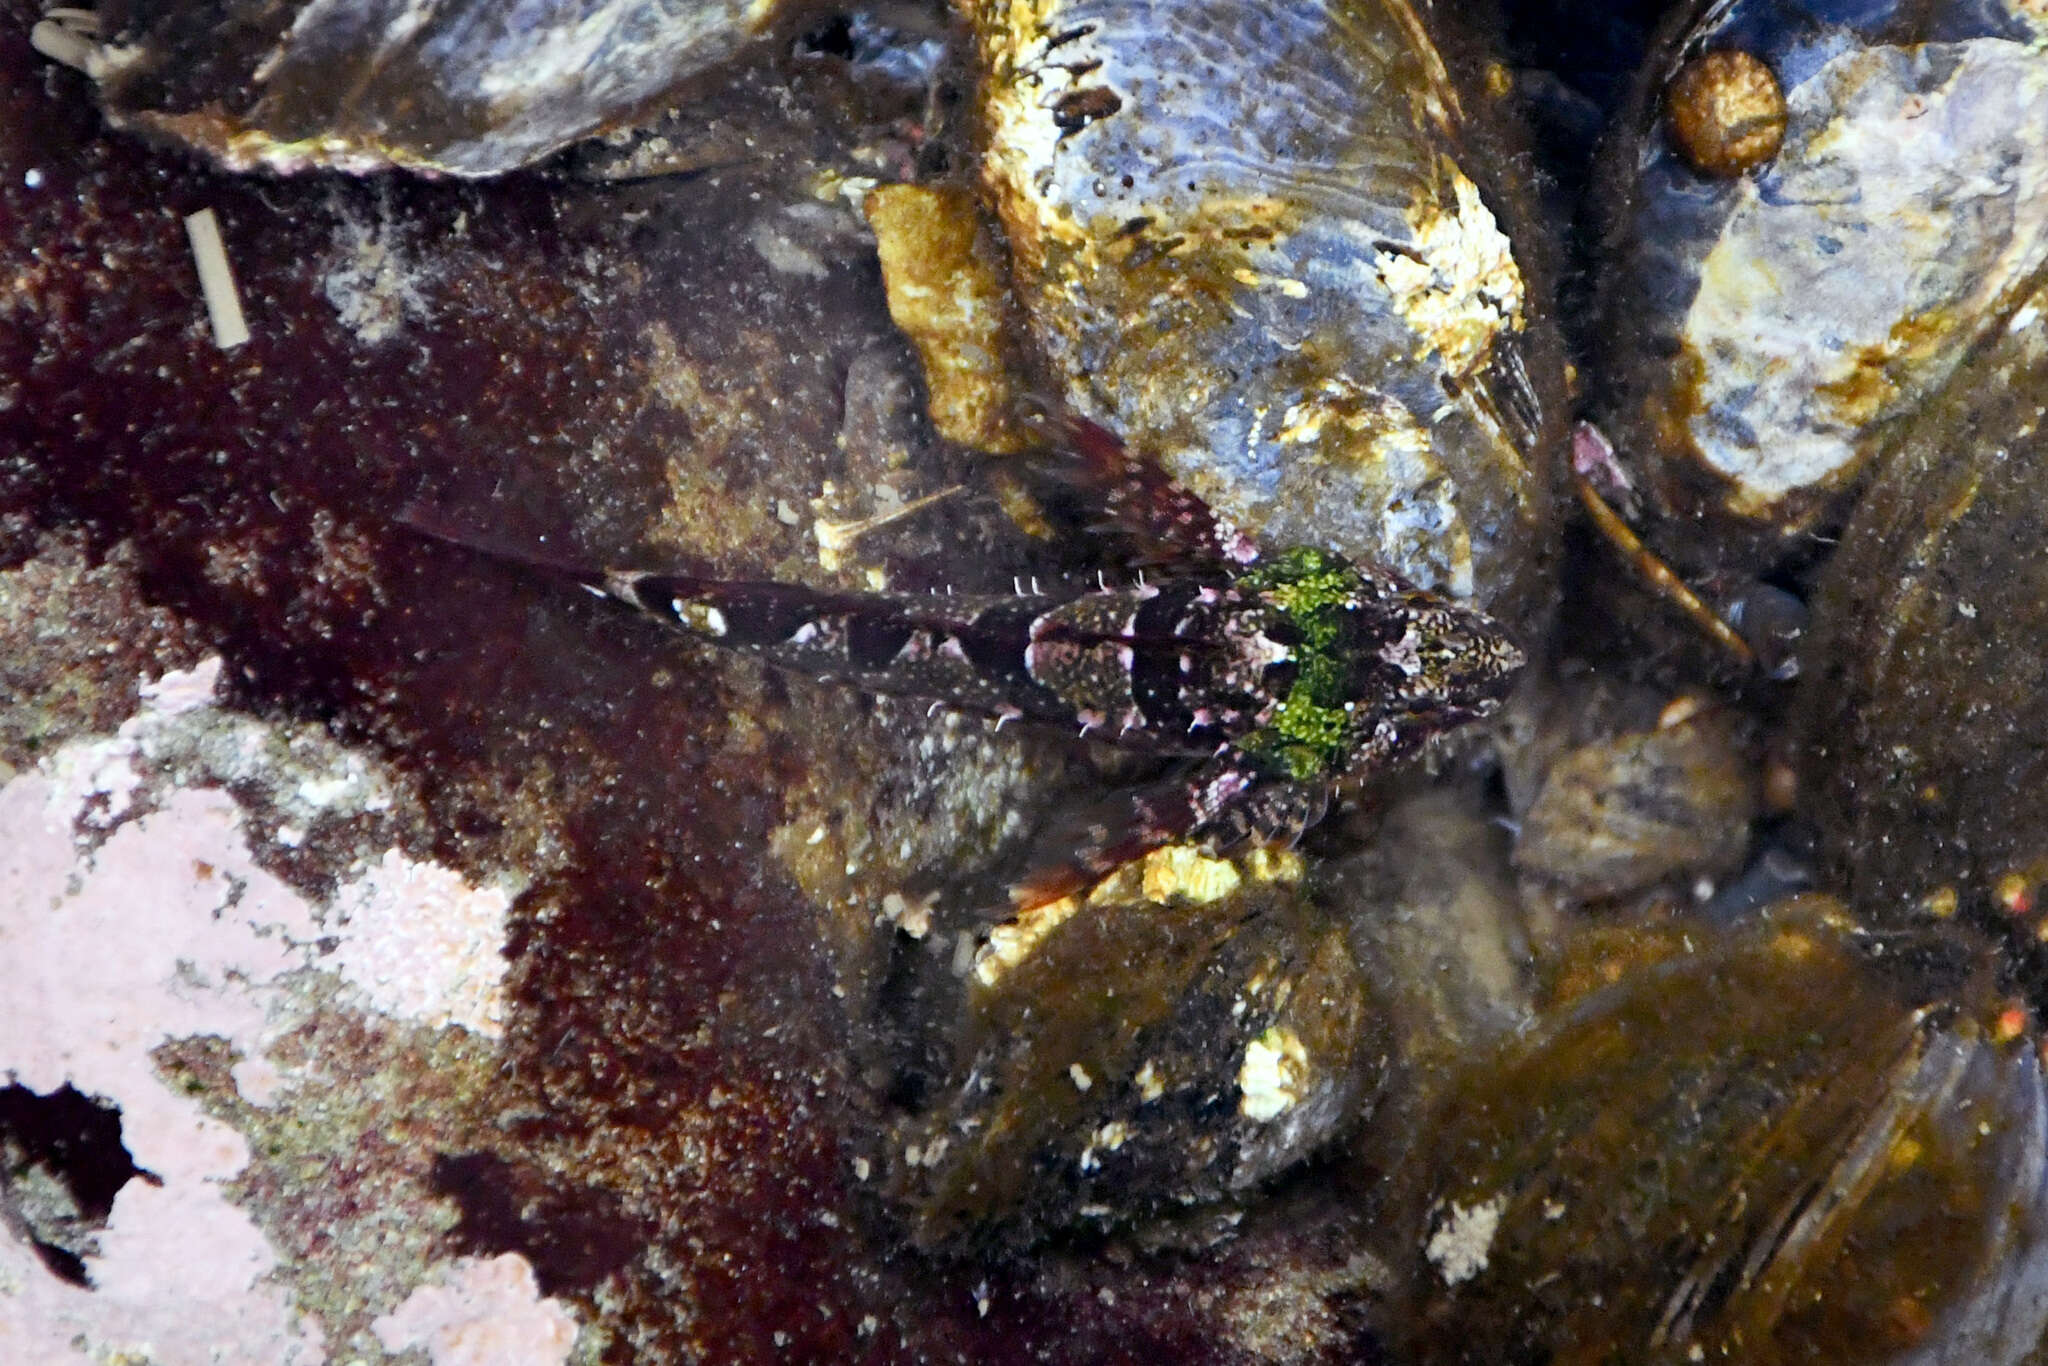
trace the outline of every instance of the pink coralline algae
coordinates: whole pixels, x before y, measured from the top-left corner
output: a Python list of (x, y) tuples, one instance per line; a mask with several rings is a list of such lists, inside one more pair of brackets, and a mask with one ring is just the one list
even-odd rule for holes
[[(224, 1105), (274, 1108), (318, 1133), (311, 1097), (336, 1100), (352, 1083), (342, 1062), (278, 1052), (281, 1036), (324, 1000), (362, 1007), (365, 1029), (387, 1019), (496, 1037), (506, 894), (389, 850), (340, 883), (331, 900), (309, 899), (263, 866), (250, 809), (216, 782), (267, 783), (336, 804), (380, 787), (341, 747), (296, 736), (299, 767), (280, 767), (277, 728), (214, 706), (219, 660), (143, 684), (141, 710), (111, 734), (71, 740), (0, 791), (0, 1081), (44, 1095), (68, 1086), (119, 1112), (122, 1140), (142, 1178), (127, 1180), (82, 1258), (88, 1288), (56, 1278), (14, 1237), (0, 1237), (0, 1362), (81, 1362), (137, 1354), (162, 1365), (308, 1366), (328, 1359), (329, 1325), (297, 1299), (292, 1266), (247, 1198), (254, 1132), (225, 1121)], [(514, 1360), (477, 1347), (501, 1330), (543, 1351), (519, 1361), (561, 1362), (577, 1331), (563, 1308), (539, 1297), (525, 1261), (511, 1257), (459, 1268), (451, 1290), (421, 1291), (397, 1304), (389, 1333), (427, 1344), (436, 1362)], [(211, 1108), (192, 1088), (173, 1086), (160, 1050), (204, 1041), (232, 1063)], [(427, 1270), (400, 1258), (375, 1270), (386, 1304)]]
[(388, 1351), (397, 1352), (416, 1345), (426, 1347), (435, 1366), (561, 1366), (576, 1340), (576, 1323), (556, 1302), (539, 1297), (531, 1266), (519, 1255), (510, 1253), (483, 1260), (460, 1259), (443, 1284), (418, 1288), (397, 1309), (373, 1322), (372, 1330)]
[(0, 1246), (0, 1360), (87, 1361), (67, 1344), (81, 1338), (98, 1355), (146, 1350), (163, 1365), (217, 1361), (297, 1365), (325, 1360), (319, 1326), (297, 1320), (281, 1288), (265, 1280), (277, 1260), (258, 1227), (221, 1192), (250, 1158), (244, 1137), (161, 1084), (151, 1064), (151, 1050), (170, 1038), (209, 1034), (231, 1040), (245, 1057), (260, 1054), (268, 998), (303, 961), (292, 941), (309, 941), (317, 928), (304, 901), (252, 863), (239, 831), (239, 811), (223, 792), (180, 792), (81, 856), (69, 822), (52, 818), (68, 804), (54, 779), (34, 773), (0, 788), (0, 828), (10, 832), (0, 871), (0, 1070), (34, 1091), (51, 1091), (65, 1084), (118, 1105), (130, 1154), (159, 1184), (131, 1180), (120, 1192), (89, 1268), (90, 1292), (56, 1282), (11, 1238)]

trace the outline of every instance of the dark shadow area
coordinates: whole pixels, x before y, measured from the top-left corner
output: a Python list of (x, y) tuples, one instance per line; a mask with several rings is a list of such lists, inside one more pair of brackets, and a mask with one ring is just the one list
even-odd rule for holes
[(81, 1288), (92, 1285), (84, 1263), (95, 1233), (104, 1227), (119, 1189), (136, 1176), (157, 1184), (157, 1178), (136, 1166), (121, 1140), (120, 1110), (81, 1093), (67, 1084), (44, 1096), (16, 1083), (0, 1089), (0, 1217), (22, 1232), (51, 1273)]

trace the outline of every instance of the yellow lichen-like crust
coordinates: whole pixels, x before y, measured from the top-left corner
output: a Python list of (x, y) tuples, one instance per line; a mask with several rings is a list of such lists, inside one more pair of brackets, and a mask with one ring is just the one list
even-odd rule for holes
[(1009, 970), (1028, 959), (1049, 935), (1082, 908), (1085, 899), (1078, 895), (1061, 898), (1027, 910), (991, 930), (974, 963), (974, 976), (985, 987), (994, 987)]
[(1024, 434), (1013, 416), (1023, 388), (1014, 368), (1008, 285), (1001, 275), (971, 192), (959, 188), (900, 184), (876, 187), (865, 199), (865, 214), (874, 232), (890, 316), (916, 347), (925, 370), (932, 424), (945, 439), (994, 453), (1015, 453), (1024, 447)]
[(1439, 192), (1418, 196), (1408, 211), (1414, 242), (1411, 252), (1381, 252), (1378, 271), (1394, 304), (1417, 334), (1419, 361), (1433, 351), (1456, 373), (1471, 374), (1492, 350), (1500, 334), (1522, 327), (1525, 287), (1510, 244), (1480, 196), (1477, 186), (1447, 159), (1440, 164), (1443, 180), (1452, 188), (1448, 200)]
[(995, 987), (1007, 973), (1031, 957), (1059, 928), (1085, 908), (1148, 902), (1206, 906), (1228, 897), (1246, 883), (1295, 883), (1305, 874), (1305, 860), (1291, 849), (1259, 847), (1238, 858), (1217, 858), (1188, 843), (1176, 843), (1153, 851), (1144, 858), (1122, 867), (1083, 894), (1071, 895), (1027, 910), (991, 930), (973, 965), (973, 977), (983, 988)]

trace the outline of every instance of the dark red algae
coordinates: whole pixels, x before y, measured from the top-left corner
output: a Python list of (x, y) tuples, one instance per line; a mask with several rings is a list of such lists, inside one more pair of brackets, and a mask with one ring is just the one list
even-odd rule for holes
[[(406, 853), (479, 879), (514, 871), (527, 880), (510, 913), (503, 1040), (424, 1044), (390, 1067), (391, 1029), (320, 1007), (277, 1047), (324, 1063), (339, 1090), (320, 1162), (301, 1162), (301, 1130), (235, 1098), (229, 1057), (198, 1039), (164, 1045), (158, 1071), (248, 1138), (255, 1157), (230, 1195), (265, 1232), (304, 1314), (343, 1225), (378, 1212), (452, 1256), (520, 1252), (579, 1324), (574, 1359), (610, 1361), (1239, 1361), (1283, 1342), (1296, 1360), (1357, 1359), (1347, 1303), (1372, 1277), (1321, 1218), (1300, 1218), (1191, 1259), (1047, 1252), (992, 1262), (911, 1254), (854, 1160), (874, 1099), (855, 1059), (869, 915), (824, 909), (771, 846), (801, 815), (883, 827), (916, 811), (904, 741), (923, 711), (801, 685), (676, 646), (556, 583), (417, 537), (395, 520), (409, 506), (441, 508), (506, 542), (831, 582), (806, 537), (813, 517), (874, 511), (843, 487), (848, 374), (914, 374), (912, 355), (889, 326), (871, 248), (828, 203), (768, 172), (605, 186), (528, 173), (487, 184), (228, 176), (102, 127), (85, 79), (30, 49), (34, 5), (6, 0), (0, 15), (0, 546), (10, 571), (61, 543), (131, 570), (142, 610), (176, 619), (177, 665), (217, 652), (230, 712), (317, 731), (388, 766), (406, 791), (383, 827)], [(1005, 582), (1038, 554), (970, 499), (908, 523), (885, 547), (895, 580)], [(217, 216), (252, 338), (231, 351), (212, 340), (182, 219), (207, 208)], [(365, 1347), (364, 1325), (411, 1286), (339, 1284), (327, 1341)], [(319, 843), (258, 851), (286, 883), (318, 896), (347, 872)], [(923, 429), (888, 467), (927, 493), (954, 476)], [(375, 1057), (381, 1091), (351, 1092), (350, 1060)], [(1025, 748), (1026, 763), (1056, 773), (1062, 750)], [(441, 1084), (458, 1061), (489, 1084)]]

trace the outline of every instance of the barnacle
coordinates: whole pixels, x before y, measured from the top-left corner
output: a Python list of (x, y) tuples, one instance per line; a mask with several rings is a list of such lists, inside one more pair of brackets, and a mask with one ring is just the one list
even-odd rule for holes
[(1761, 167), (1777, 154), (1783, 140), (1786, 121), (1785, 100), (1774, 75), (1759, 58), (1738, 49), (1718, 49), (1689, 60), (1671, 79), (1663, 93), (1673, 141), (1686, 160), (1705, 175), (1732, 176)]

